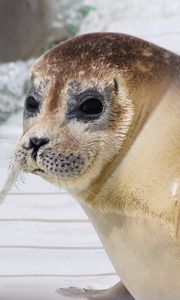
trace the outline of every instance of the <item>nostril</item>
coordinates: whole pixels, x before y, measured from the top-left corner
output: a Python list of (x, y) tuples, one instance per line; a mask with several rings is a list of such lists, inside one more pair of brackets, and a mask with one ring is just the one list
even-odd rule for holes
[(32, 137), (32, 139), (31, 137), (29, 141), (29, 145), (28, 149), (32, 149), (32, 154), (31, 152), (32, 157), (36, 160), (37, 153), (40, 147), (48, 143), (49, 141), (49, 139), (45, 138)]
[(44, 145), (48, 143), (49, 141), (49, 139), (43, 138), (34, 137), (30, 138), (30, 147), (33, 148), (39, 148)]

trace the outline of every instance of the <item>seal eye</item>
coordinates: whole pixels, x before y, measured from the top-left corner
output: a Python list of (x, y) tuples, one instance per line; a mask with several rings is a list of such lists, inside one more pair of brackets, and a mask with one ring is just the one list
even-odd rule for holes
[(103, 105), (101, 101), (98, 98), (92, 97), (85, 99), (84, 101), (80, 106), (79, 108), (82, 114), (83, 113), (84, 115), (97, 116), (102, 113), (103, 109)]
[(32, 96), (28, 96), (26, 100), (26, 101), (25, 105), (27, 110), (30, 112), (36, 112), (39, 108), (39, 104), (36, 99)]

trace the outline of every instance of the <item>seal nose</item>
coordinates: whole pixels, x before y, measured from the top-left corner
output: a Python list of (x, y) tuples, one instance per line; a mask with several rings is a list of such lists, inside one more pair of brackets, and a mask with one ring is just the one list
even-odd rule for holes
[(48, 139), (44, 138), (33, 137), (31, 138), (30, 139), (30, 144), (31, 148), (32, 148), (36, 147), (34, 148), (39, 148), (44, 145), (48, 143), (49, 141)]
[(49, 141), (49, 139), (44, 138), (32, 137), (31, 139), (30, 137), (29, 144), (29, 148), (33, 150), (32, 152), (32, 156), (35, 160), (36, 159), (37, 153), (40, 147), (48, 143)]

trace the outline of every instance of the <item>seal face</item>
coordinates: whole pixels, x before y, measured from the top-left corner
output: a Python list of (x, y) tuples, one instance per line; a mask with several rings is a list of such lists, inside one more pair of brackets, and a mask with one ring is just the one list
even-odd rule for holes
[(106, 55), (113, 44), (113, 40), (114, 36), (104, 34), (99, 40), (99, 45), (92, 45), (89, 41), (86, 36), (79, 37), (64, 43), (48, 52), (36, 62), (32, 70), (29, 91), (25, 102), (24, 113), (24, 133), (18, 144), (16, 152), (16, 160), (24, 171), (36, 173), (48, 180), (57, 184), (67, 185), (71, 188), (78, 181), (78, 188), (83, 188), (98, 176), (107, 163), (118, 153), (122, 143), (131, 123), (133, 115), (133, 104), (127, 93), (125, 83), (123, 78), (121, 78), (124, 71), (120, 72), (114, 66), (112, 57), (108, 56), (106, 57), (104, 51), (100, 53), (102, 41), (107, 43)]

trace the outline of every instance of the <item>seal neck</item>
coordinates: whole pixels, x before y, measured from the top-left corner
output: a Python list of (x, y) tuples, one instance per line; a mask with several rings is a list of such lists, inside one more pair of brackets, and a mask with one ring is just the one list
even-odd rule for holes
[(93, 202), (93, 198), (99, 194), (109, 178), (112, 177), (113, 174), (120, 165), (132, 146), (137, 137), (140, 133), (148, 119), (159, 103), (168, 89), (170, 84), (168, 76), (167, 78), (163, 78), (162, 82), (159, 83), (158, 88), (156, 88), (156, 93), (154, 93), (155, 86), (150, 83), (144, 84), (141, 86), (132, 88), (129, 94), (129, 98), (132, 102), (134, 107), (134, 116), (128, 132), (126, 137), (119, 151), (108, 164), (106, 164), (99, 176), (92, 181), (86, 190), (82, 191), (77, 197), (79, 197), (89, 203)]

